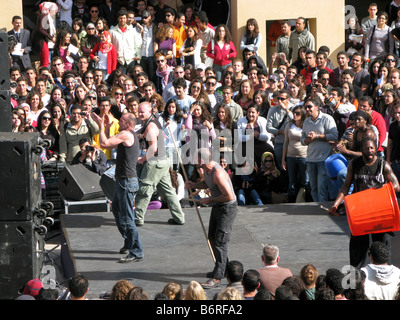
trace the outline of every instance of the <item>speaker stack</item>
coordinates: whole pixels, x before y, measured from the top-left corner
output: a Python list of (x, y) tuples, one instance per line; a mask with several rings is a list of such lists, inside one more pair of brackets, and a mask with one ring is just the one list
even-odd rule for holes
[(0, 229), (0, 299), (14, 299), (20, 294), (23, 287), (30, 279), (39, 278), (44, 259), (44, 237), (48, 229), (54, 222), (50, 216), (53, 212), (53, 204), (42, 200), (41, 191), (41, 157), (44, 143), (38, 133), (22, 133), (0, 132)]
[(10, 69), (5, 66), (9, 60), (8, 47), (8, 34), (4, 32), (0, 32), (0, 61), (2, 62), (2, 66), (0, 69), (0, 132), (11, 132), (12, 127), (11, 118), (10, 79), (9, 75)]

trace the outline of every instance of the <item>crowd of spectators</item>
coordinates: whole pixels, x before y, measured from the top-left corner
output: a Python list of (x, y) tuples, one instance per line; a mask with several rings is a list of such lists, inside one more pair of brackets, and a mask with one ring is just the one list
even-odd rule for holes
[[(307, 19), (281, 20), (275, 23), (271, 59), (266, 63), (257, 51), (265, 44), (256, 19), (249, 18), (240, 44), (235, 45), (227, 24), (211, 25), (206, 11), (198, 11), (196, 6), (175, 1), (135, 1), (126, 5), (107, 0), (98, 5), (88, 6), (85, 0), (59, 0), (40, 3), (37, 9), (37, 24), (34, 30), (23, 29), (21, 16), (12, 17), (13, 29), (8, 32), (16, 41), (10, 52), (12, 132), (36, 131), (50, 142), (45, 162), (85, 163), (100, 175), (115, 161), (115, 152), (101, 149), (98, 142), (98, 127), (91, 117), (92, 111), (107, 119), (108, 136), (119, 133), (118, 120), (126, 111), (138, 116), (138, 105), (144, 101), (150, 101), (162, 127), (167, 151), (173, 161), (171, 170), (181, 173), (185, 170), (190, 179), (199, 179), (203, 173), (190, 160), (188, 145), (209, 146), (219, 157), (219, 164), (229, 172), (233, 182), (239, 205), (261, 205), (273, 203), (277, 198), (284, 202), (309, 201), (322, 202), (335, 200), (346, 172), (332, 176), (326, 162), (333, 155), (341, 154), (347, 161), (360, 155), (360, 141), (367, 132), (375, 137), (379, 156), (387, 159), (399, 179), (400, 175), (400, 139), (397, 133), (400, 120), (399, 97), (400, 92), (399, 41), (400, 1), (395, 0), (385, 8), (379, 8), (375, 2), (370, 4), (367, 17), (351, 15), (346, 22), (344, 50), (330, 57), (331, 48), (321, 45), (316, 49), (314, 35), (309, 31)], [(334, 269), (330, 278), (327, 271), (325, 286), (315, 293), (315, 297), (349, 297), (335, 287), (339, 277)], [(299, 277), (278, 288), (274, 298), (288, 293)], [(193, 282), (187, 287), (185, 296), (200, 297), (197, 284)], [(132, 286), (128, 296), (146, 298), (145, 292)], [(310, 296), (309, 282), (303, 281), (301, 293)], [(181, 166), (175, 147), (187, 161)], [(245, 278), (253, 281), (257, 274), (251, 270)], [(249, 286), (242, 295), (254, 293), (256, 289)], [(317, 270), (311, 266), (303, 271), (315, 274)], [(297, 296), (299, 292), (292, 288), (290, 297)], [(197, 197), (207, 196), (207, 192), (198, 192)], [(336, 59), (337, 67), (333, 66), (331, 59)], [(236, 294), (227, 290), (226, 296)], [(272, 32), (267, 37), (271, 42)], [(138, 118), (137, 127), (142, 125)]]
[[(314, 201), (319, 202), (334, 200), (342, 183), (339, 176), (330, 176), (326, 167), (327, 158), (338, 153), (348, 160), (360, 153), (352, 139), (360, 123), (348, 121), (358, 111), (375, 132), (380, 156), (386, 157), (395, 168), (400, 158), (397, 138), (388, 132), (391, 124), (397, 123), (395, 111), (400, 83), (397, 54), (396, 19), (389, 19), (388, 11), (378, 10), (376, 4), (372, 3), (365, 18), (350, 17), (345, 29), (346, 49), (337, 54), (337, 68), (329, 58), (330, 50), (325, 44), (315, 49), (315, 39), (305, 18), (275, 21), (267, 38), (274, 44), (268, 65), (257, 52), (264, 41), (256, 19), (248, 19), (245, 33), (236, 49), (228, 25), (210, 25), (207, 13), (187, 4), (172, 8), (165, 2), (136, 1), (135, 5), (123, 6), (116, 1), (106, 1), (100, 5), (87, 6), (85, 1), (59, 0), (55, 2), (44, 2), (38, 5), (36, 30), (22, 29), (22, 17), (14, 16), (9, 34), (15, 37), (17, 45), (11, 51), (12, 131), (37, 131), (50, 142), (45, 161), (84, 163), (91, 158), (89, 165), (105, 153), (108, 167), (114, 163), (116, 152), (99, 148), (98, 129), (90, 114), (94, 112), (108, 119), (108, 136), (119, 132), (118, 121), (122, 113), (130, 112), (136, 115), (140, 103), (147, 100), (154, 105), (154, 114), (161, 124), (169, 156), (173, 162), (171, 168), (181, 174), (185, 169), (189, 178), (196, 179), (197, 173), (186, 147), (198, 139), (198, 146), (207, 145), (219, 156), (218, 162), (230, 173), (240, 205), (260, 205), (279, 202)], [(77, 159), (80, 139), (86, 139), (99, 152), (87, 154), (84, 149)], [(181, 165), (177, 152), (180, 152), (185, 166)], [(369, 106), (361, 101), (368, 98)], [(138, 119), (137, 129), (142, 125)]]
[(298, 273), (293, 274), (292, 270), (279, 266), (280, 252), (278, 247), (272, 244), (268, 244), (263, 248), (261, 256), (264, 268), (245, 270), (243, 265), (240, 261), (234, 260), (228, 262), (225, 275), (227, 280), (227, 285), (221, 285), (212, 296), (195, 279), (185, 284), (173, 281), (166, 283), (159, 291), (152, 294), (146, 292), (146, 288), (135, 286), (131, 280), (123, 279), (116, 281), (110, 290), (105, 292), (91, 294), (96, 298), (87, 298), (90, 294), (90, 284), (88, 279), (81, 273), (69, 279), (65, 288), (44, 288), (39, 279), (33, 279), (27, 282), (18, 300), (172, 300), (176, 301), (183, 300), (294, 300), (308, 301), (335, 300), (400, 300), (400, 269), (388, 263), (390, 256), (388, 247), (383, 242), (375, 241), (371, 246), (369, 252), (371, 263), (360, 269), (354, 268), (345, 271), (330, 267), (325, 273), (321, 273), (313, 264), (305, 264)]

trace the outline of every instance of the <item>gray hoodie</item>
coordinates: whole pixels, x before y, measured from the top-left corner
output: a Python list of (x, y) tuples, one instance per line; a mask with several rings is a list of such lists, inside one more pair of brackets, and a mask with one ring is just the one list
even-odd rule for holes
[(398, 286), (400, 282), (400, 269), (395, 266), (391, 265), (384, 265), (368, 264), (367, 266), (361, 269), (366, 274), (365, 287), (365, 293), (370, 300), (393, 300), (398, 290)]

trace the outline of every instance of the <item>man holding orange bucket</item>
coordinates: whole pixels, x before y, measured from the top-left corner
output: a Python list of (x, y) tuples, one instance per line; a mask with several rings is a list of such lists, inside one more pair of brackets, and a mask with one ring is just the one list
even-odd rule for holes
[[(353, 194), (362, 191), (377, 187), (381, 187), (386, 184), (391, 182), (395, 192), (399, 192), (400, 188), (399, 183), (390, 165), (384, 159), (377, 156), (377, 151), (376, 140), (366, 136), (361, 143), (361, 148), (362, 156), (354, 159), (349, 162), (348, 169), (345, 181), (334, 203), (329, 211), (330, 215), (337, 215), (336, 211), (338, 207), (348, 193), (351, 185), (354, 184), (354, 189)], [(379, 233), (368, 233), (360, 235), (355, 235), (351, 234), (349, 247), (350, 253), (350, 264), (357, 268), (361, 268), (367, 264), (367, 255), (370, 244), (370, 237), (372, 237), (372, 241), (380, 241), (386, 244), (390, 250), (391, 236), (393, 232), (381, 232)]]

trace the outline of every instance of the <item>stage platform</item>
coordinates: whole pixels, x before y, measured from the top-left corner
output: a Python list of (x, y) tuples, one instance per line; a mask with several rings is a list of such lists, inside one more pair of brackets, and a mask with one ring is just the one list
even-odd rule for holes
[[(166, 283), (173, 281), (181, 283), (185, 288), (192, 279), (203, 283), (206, 279), (206, 273), (212, 270), (214, 264), (195, 208), (185, 208), (186, 224), (182, 226), (170, 225), (166, 222), (171, 216), (168, 210), (147, 211), (144, 225), (139, 230), (145, 256), (141, 262), (119, 264), (119, 250), (122, 246), (123, 242), (115, 224), (112, 213), (104, 212), (73, 213), (66, 215), (60, 215), (60, 223), (62, 242), (61, 252), (63, 272), (65, 279), (77, 273), (84, 274), (89, 280), (90, 290), (87, 298), (98, 299), (101, 292), (110, 291), (113, 285), (120, 279), (127, 279), (137, 286), (143, 287), (152, 300), (157, 292), (161, 292)], [(290, 268), (296, 276), (305, 264), (313, 263), (322, 275), (329, 268), (341, 268), (349, 263), (348, 245), (350, 233), (346, 216), (331, 217), (316, 203), (297, 203), (239, 207), (238, 214), (234, 224), (229, 249), (229, 259), (242, 261), (245, 270), (262, 268), (261, 254), (263, 245), (270, 243), (278, 245), (280, 249), (280, 266)], [(392, 263), (400, 266), (399, 235), (392, 239)], [(198, 208), (206, 231), (211, 208)], [(224, 279), (220, 288), (207, 290), (208, 297), (211, 298), (228, 283)], [(323, 207), (329, 207), (331, 203), (323, 203)]]

